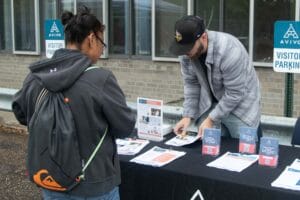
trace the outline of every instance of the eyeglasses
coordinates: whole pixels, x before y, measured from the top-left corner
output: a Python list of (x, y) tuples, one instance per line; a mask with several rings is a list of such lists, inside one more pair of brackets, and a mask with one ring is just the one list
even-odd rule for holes
[(104, 48), (108, 47), (107, 46), (105, 42), (104, 44), (104, 42), (101, 38), (96, 35), (96, 38), (100, 41)]

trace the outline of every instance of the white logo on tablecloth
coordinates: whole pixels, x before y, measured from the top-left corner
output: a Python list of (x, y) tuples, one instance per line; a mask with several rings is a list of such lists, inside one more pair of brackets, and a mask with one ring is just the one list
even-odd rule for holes
[(201, 198), (200, 199), (200, 200), (204, 200), (204, 198), (202, 194), (199, 189), (193, 194), (193, 195), (190, 200), (194, 200), (199, 199), (197, 197)]

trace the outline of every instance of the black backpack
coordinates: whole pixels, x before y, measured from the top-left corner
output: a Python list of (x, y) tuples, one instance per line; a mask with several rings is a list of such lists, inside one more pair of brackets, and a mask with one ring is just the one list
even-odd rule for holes
[(87, 162), (83, 163), (79, 150), (78, 138), (72, 113), (68, 103), (68, 98), (64, 98), (63, 94), (59, 92), (55, 93), (47, 90), (44, 87), (38, 96), (35, 107), (35, 111), (28, 126), (29, 132), (27, 166), (29, 174), (30, 180), (37, 184), (37, 185), (50, 190), (59, 191), (70, 191), (84, 179), (84, 172), (100, 147), (107, 131), (107, 128), (94, 151)]

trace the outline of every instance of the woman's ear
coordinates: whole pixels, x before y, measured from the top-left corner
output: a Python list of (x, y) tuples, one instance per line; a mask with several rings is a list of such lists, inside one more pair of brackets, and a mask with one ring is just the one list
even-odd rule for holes
[(204, 39), (207, 39), (207, 32), (203, 32), (202, 36), (200, 36)]
[(94, 39), (94, 37), (93, 33), (91, 33), (88, 35), (88, 39), (87, 37), (88, 41), (89, 47), (91, 47)]

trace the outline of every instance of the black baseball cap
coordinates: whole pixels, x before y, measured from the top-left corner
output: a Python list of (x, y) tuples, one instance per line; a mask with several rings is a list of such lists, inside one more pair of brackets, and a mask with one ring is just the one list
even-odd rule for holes
[(169, 49), (172, 54), (177, 55), (183, 55), (188, 53), (192, 48), (193, 47), (196, 40), (201, 37), (205, 30), (205, 26), (204, 21), (201, 17), (197, 16), (189, 15), (190, 16), (185, 16), (178, 20), (175, 24), (175, 35), (174, 40), (171, 45)]

